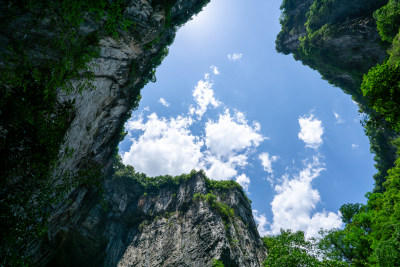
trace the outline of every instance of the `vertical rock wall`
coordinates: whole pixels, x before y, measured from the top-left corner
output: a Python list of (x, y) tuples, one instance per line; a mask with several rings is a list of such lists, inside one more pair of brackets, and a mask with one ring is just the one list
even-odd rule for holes
[[(265, 253), (252, 216), (250, 204), (240, 190), (227, 190), (224, 195), (217, 195), (218, 199), (235, 210), (235, 216), (226, 219), (206, 201), (193, 201), (194, 193), (207, 194), (205, 179), (202, 174), (198, 174), (174, 188), (163, 188), (148, 195), (144, 194), (142, 186), (134, 180), (127, 178), (113, 178), (109, 176), (102, 182), (105, 190), (103, 201), (98, 189), (89, 186), (82, 181), (66, 195), (61, 204), (52, 208), (48, 230), (44, 238), (26, 241), (20, 253), (31, 258), (33, 265), (46, 266), (208, 266), (217, 258), (230, 266), (261, 266)], [(152, 77), (152, 72), (163, 56), (165, 46), (173, 41), (177, 27), (188, 20), (206, 4), (208, 0), (178, 0), (165, 11), (166, 4), (174, 1), (146, 0), (132, 0), (125, 9), (124, 16), (133, 22), (128, 32), (119, 32), (119, 38), (104, 36), (99, 41), (99, 56), (89, 63), (94, 73), (92, 82), (93, 89), (71, 94), (59, 90), (57, 99), (61, 103), (74, 103), (74, 117), (66, 133), (64, 146), (73, 151), (72, 156), (63, 158), (55, 172), (56, 174), (69, 173), (75, 174), (85, 169), (94, 162), (103, 168), (105, 173), (111, 174), (114, 152), (120, 138), (124, 123), (140, 99), (140, 91), (145, 83)], [(82, 34), (91, 35), (99, 27), (87, 17), (81, 28)], [(71, 82), (77, 87), (81, 80), (75, 80)], [(32, 58), (41, 58), (40, 54), (35, 54)], [(50, 36), (51, 32), (42, 31)]]
[[(211, 266), (214, 259), (220, 260), (227, 266), (261, 266), (266, 254), (253, 218), (250, 205), (242, 190), (235, 188), (228, 190), (214, 190), (217, 202), (226, 204), (234, 210), (234, 215), (229, 218), (223, 215), (207, 201), (195, 198), (195, 193), (205, 195), (213, 190), (206, 186), (206, 181), (203, 172), (193, 173), (175, 186), (166, 185), (156, 190), (147, 191), (135, 180), (129, 177), (117, 177), (105, 182), (107, 209), (104, 210), (96, 194), (80, 193), (76, 196), (77, 200), (83, 198), (82, 202), (77, 201), (69, 204), (66, 210), (62, 209), (58, 214), (58, 220), (64, 226), (54, 225), (51, 231), (55, 236), (50, 243), (44, 244), (42, 250), (52, 251), (39, 261), (41, 265), (59, 266), (200, 266)], [(75, 206), (76, 212), (70, 209)]]

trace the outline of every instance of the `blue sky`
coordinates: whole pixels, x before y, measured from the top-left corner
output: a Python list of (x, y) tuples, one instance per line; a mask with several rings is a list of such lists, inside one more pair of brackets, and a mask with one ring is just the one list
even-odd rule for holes
[(124, 163), (133, 165), (137, 171), (143, 172), (151, 176), (168, 174), (174, 175), (202, 168), (212, 179), (235, 179), (247, 190), (261, 234), (277, 234), (282, 227), (306, 231), (308, 236), (315, 236), (321, 226), (327, 229), (341, 226), (338, 208), (345, 203), (365, 202), (364, 194), (372, 189), (375, 170), (367, 139), (359, 122), (360, 118), (356, 104), (338, 88), (333, 87), (323, 80), (318, 73), (296, 61), (290, 56), (278, 54), (275, 49), (275, 39), (279, 30), (280, 0), (252, 0), (213, 0), (201, 13), (179, 29), (175, 40), (169, 49), (169, 54), (156, 72), (157, 82), (144, 86), (140, 105), (126, 125), (129, 134), (119, 146)]

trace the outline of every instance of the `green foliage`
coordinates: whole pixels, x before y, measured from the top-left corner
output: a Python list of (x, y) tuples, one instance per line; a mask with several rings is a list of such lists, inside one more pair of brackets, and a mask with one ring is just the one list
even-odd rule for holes
[(199, 200), (208, 202), (210, 206), (216, 210), (226, 222), (235, 216), (234, 210), (227, 205), (227, 204), (217, 201), (217, 197), (216, 195), (211, 193), (207, 193), (206, 195), (197, 193), (195, 193), (193, 197), (193, 201), (199, 201)]
[(215, 259), (211, 260), (213, 261), (211, 266), (214, 267), (224, 267), (224, 265), (222, 261)]
[[(281, 235), (264, 237), (263, 242), (267, 249), (268, 256), (264, 266), (381, 266), (398, 266), (400, 259), (400, 156), (396, 161), (396, 165), (388, 171), (388, 177), (383, 184), (384, 188), (383, 192), (366, 194), (368, 201), (366, 205), (356, 204), (344, 204), (340, 209), (343, 221), (346, 225), (343, 230), (337, 229), (321, 232), (323, 238), (319, 240), (305, 240), (303, 232), (295, 232), (281, 230)], [(400, 138), (395, 141), (400, 153)]]
[[(348, 222), (343, 230), (335, 230), (329, 231), (321, 242), (321, 247), (326, 253), (339, 259), (343, 259), (355, 265), (393, 266), (397, 266), (400, 261), (400, 176), (400, 157), (396, 161), (396, 166), (389, 170), (387, 178), (383, 185), (385, 190), (383, 192), (367, 194), (368, 202), (366, 206), (359, 206), (358, 210)], [(397, 139), (395, 143), (400, 150), (400, 139)], [(347, 205), (347, 209), (352, 206)], [(352, 211), (356, 211), (355, 207)]]
[(324, 257), (324, 256), (318, 248), (318, 242), (314, 239), (306, 239), (302, 231), (293, 232), (290, 230), (285, 230), (281, 229), (280, 235), (263, 237), (262, 240), (267, 250), (267, 257), (263, 265), (266, 266), (288, 267), (301, 266), (347, 266), (344, 263)]
[(383, 41), (392, 42), (395, 36), (399, 33), (400, 19), (400, 0), (390, 0), (387, 4), (379, 9), (374, 13), (374, 17), (376, 21), (378, 30), (381, 37)]
[(389, 60), (388, 60), (390, 64), (396, 64), (396, 62), (400, 62), (400, 31), (394, 38), (392, 43), (392, 47), (388, 50), (389, 56), (390, 54)]
[(117, 153), (114, 157), (114, 162), (113, 169), (114, 173), (113, 175), (115, 178), (120, 177), (128, 177), (138, 182), (143, 188), (144, 194), (147, 195), (148, 193), (157, 192), (160, 188), (167, 187), (172, 188), (176, 188), (182, 183), (188, 180), (198, 173), (194, 170), (189, 174), (181, 174), (183, 175), (173, 177), (169, 175), (153, 177), (148, 177), (143, 173), (137, 173), (133, 167), (129, 165), (125, 165), (123, 164), (120, 156)]
[(358, 0), (349, 1), (345, 0), (315, 0), (309, 9), (307, 16), (308, 20), (305, 24), (308, 32), (312, 32), (317, 30), (326, 25), (332, 25), (336, 23), (344, 21), (358, 17), (369, 16), (374, 11), (386, 3), (386, 0), (376, 0), (372, 1)]
[(208, 190), (221, 192), (228, 191), (234, 189), (240, 190), (238, 191), (241, 192), (241, 193), (250, 204), (251, 202), (251, 201), (247, 196), (243, 189), (237, 182), (232, 180), (222, 181), (213, 180), (206, 178), (206, 186)]
[(342, 221), (346, 224), (351, 223), (352, 221), (353, 216), (359, 212), (362, 206), (363, 205), (358, 203), (356, 204), (348, 204), (342, 205), (340, 209)]
[(366, 76), (365, 74), (361, 87), (363, 94), (367, 99), (370, 106), (375, 109), (377, 113), (383, 115), (385, 119), (392, 127), (395, 131), (400, 131), (400, 64), (391, 64), (387, 62), (378, 65), (370, 70)]

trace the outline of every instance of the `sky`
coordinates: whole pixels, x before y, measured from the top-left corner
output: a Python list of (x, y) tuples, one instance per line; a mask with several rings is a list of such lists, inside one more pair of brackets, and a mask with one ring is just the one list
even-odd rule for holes
[(292, 57), (277, 53), (275, 49), (275, 39), (280, 29), (279, 21), (281, 0), (213, 0), (201, 12), (178, 30), (174, 43), (169, 48), (169, 54), (156, 71), (157, 81), (144, 86), (139, 107), (125, 125), (128, 134), (118, 147), (125, 164), (133, 165), (135, 170), (151, 176), (188, 174), (192, 169), (203, 169), (209, 178), (217, 180), (233, 179), (243, 186), (252, 202), (253, 213), (261, 235), (279, 234), (281, 228), (304, 231), (308, 237), (318, 236), (319, 228), (329, 229), (342, 227), (339, 209), (341, 205), (348, 203), (365, 203), (365, 194), (372, 190), (374, 182), (372, 176), (376, 172), (367, 137), (363, 133), (357, 104), (339, 89), (330, 85), (316, 72), (296, 61)]

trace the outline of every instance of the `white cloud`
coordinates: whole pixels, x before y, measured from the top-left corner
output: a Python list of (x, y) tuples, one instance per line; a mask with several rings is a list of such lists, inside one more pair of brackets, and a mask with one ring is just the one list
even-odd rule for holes
[(352, 144), (352, 149), (355, 149), (359, 147), (360, 146), (356, 144)]
[(269, 175), (266, 179), (270, 184), (272, 188), (274, 185), (274, 176), (272, 167), (272, 163), (277, 161), (278, 157), (279, 156), (269, 156), (269, 153), (265, 152), (266, 153), (261, 153), (259, 156), (260, 161), (261, 159), (261, 164), (263, 167), (264, 171), (266, 171)]
[(149, 106), (145, 106), (147, 107), (143, 108), (144, 111), (149, 111), (150, 110)]
[(242, 186), (244, 190), (248, 193), (248, 189), (250, 184), (250, 178), (245, 175), (246, 174), (242, 174), (236, 178), (236, 182)]
[(150, 176), (165, 175), (165, 174), (174, 175), (178, 175), (182, 173), (187, 172), (198, 167), (202, 154), (200, 150), (203, 145), (203, 141), (197, 137), (192, 135), (188, 128), (192, 123), (191, 117), (180, 117), (167, 119), (158, 117), (154, 112), (147, 117), (147, 122), (143, 124), (143, 118), (128, 121), (126, 128), (131, 131), (143, 131), (143, 133), (138, 139), (132, 139), (133, 143), (129, 151), (123, 154), (123, 162), (135, 167), (136, 171), (145, 173)]
[(240, 53), (234, 53), (232, 54), (228, 54), (227, 56), (230, 62), (231, 61), (237, 61), (241, 59), (243, 55)]
[(304, 116), (299, 118), (300, 130), (298, 134), (299, 139), (300, 139), (306, 143), (306, 147), (310, 147), (316, 149), (323, 143), (322, 136), (324, 132), (324, 128), (322, 126), (322, 122), (319, 120), (315, 118), (313, 114), (312, 114), (308, 117)]
[(211, 153), (207, 153), (206, 157), (205, 157), (203, 165), (207, 176), (212, 179), (217, 180), (227, 180), (232, 178), (237, 175), (237, 171), (236, 168), (237, 164), (230, 159), (227, 161), (223, 161), (219, 159), (215, 156), (210, 154)]
[(286, 229), (291, 229), (295, 231), (300, 230), (304, 231), (307, 237), (314, 237), (318, 236), (318, 232), (321, 228), (326, 229), (338, 228), (342, 225), (340, 212), (336, 213), (325, 211), (312, 214), (320, 200), (320, 196), (318, 191), (312, 187), (312, 181), (317, 178), (324, 169), (320, 163), (318, 157), (314, 157), (313, 162), (306, 164), (305, 168), (292, 178), (285, 174), (282, 178), (282, 183), (275, 187), (276, 194), (271, 204), (273, 216), (273, 222), (271, 226), (270, 234), (278, 234), (281, 228)]
[(169, 103), (163, 98), (160, 98), (158, 102), (162, 104), (163, 106), (168, 107), (169, 107)]
[(333, 113), (335, 117), (337, 125), (338, 124), (344, 123), (344, 121), (340, 115), (334, 111)]
[[(243, 175), (238, 175), (238, 171), (246, 166), (249, 154), (253, 153), (255, 148), (265, 139), (260, 133), (260, 126), (258, 122), (249, 123), (242, 112), (237, 111), (232, 115), (228, 109), (218, 116), (216, 121), (209, 120), (205, 123), (200, 120), (195, 120), (192, 115), (202, 116), (207, 110), (208, 105), (218, 106), (220, 103), (213, 97), (212, 85), (209, 81), (209, 74), (206, 74), (206, 78), (198, 83), (193, 96), (198, 105), (198, 109), (191, 107), (189, 114), (169, 118), (159, 117), (155, 112), (144, 118), (142, 114), (128, 121), (125, 126), (128, 131), (133, 143), (129, 151), (122, 154), (124, 164), (132, 165), (139, 172), (144, 172), (149, 176), (166, 175), (176, 175), (189, 172), (193, 169), (203, 169), (209, 178), (217, 180), (238, 179), (247, 191), (251, 179)], [(191, 130), (194, 126), (201, 131), (195, 136)]]
[(209, 67), (211, 68), (209, 69), (211, 69), (213, 74), (215, 75), (219, 75), (220, 73), (218, 67), (217, 67), (213, 65)]
[(213, 84), (210, 80), (208, 74), (206, 74), (204, 78), (204, 80), (200, 80), (195, 88), (193, 92), (193, 96), (196, 103), (197, 103), (197, 107), (191, 107), (189, 111), (189, 115), (197, 114), (199, 121), (203, 115), (207, 110), (208, 106), (210, 105), (214, 107), (218, 107), (221, 103), (214, 97), (214, 92), (212, 88)]
[(206, 136), (205, 140), (207, 147), (214, 153), (221, 156), (228, 156), (232, 155), (236, 152), (252, 147), (252, 146), (256, 147), (265, 139), (259, 132), (260, 126), (256, 121), (251, 127), (247, 122), (243, 113), (237, 111), (233, 117), (230, 114), (229, 109), (226, 109), (224, 114), (220, 114), (217, 122), (211, 121), (211, 120), (207, 122), (205, 128)]
[(259, 215), (257, 210), (253, 210), (253, 215), (255, 220), (257, 224), (257, 228), (259, 233), (261, 237), (268, 235), (269, 233), (266, 228), (269, 223), (268, 222), (266, 218), (265, 214), (261, 214)]
[(269, 153), (266, 152), (259, 155), (259, 159), (261, 160), (261, 163), (264, 169), (267, 173), (271, 174), (273, 173), (272, 164), (272, 163), (277, 161), (278, 157), (276, 156), (269, 157)]

